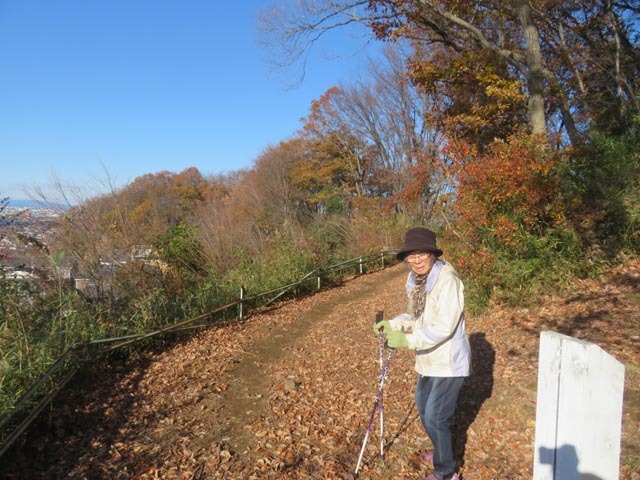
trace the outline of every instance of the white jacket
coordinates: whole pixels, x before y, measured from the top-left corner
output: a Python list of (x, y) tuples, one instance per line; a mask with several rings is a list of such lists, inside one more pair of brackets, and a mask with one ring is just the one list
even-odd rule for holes
[[(425, 286), (427, 291), (425, 307), (422, 315), (417, 319), (408, 313), (401, 314), (390, 321), (391, 328), (395, 330), (411, 331), (406, 335), (410, 349), (416, 350), (415, 370), (423, 376), (440, 377), (461, 377), (468, 376), (470, 372), (470, 346), (467, 338), (464, 317), (464, 286), (452, 265), (442, 260), (438, 260), (429, 274)], [(454, 336), (432, 352), (420, 354), (420, 350), (424, 350), (434, 346), (447, 337), (455, 329), (459, 319), (461, 319)], [(409, 296), (415, 285), (414, 273), (410, 272), (406, 284), (407, 295)]]

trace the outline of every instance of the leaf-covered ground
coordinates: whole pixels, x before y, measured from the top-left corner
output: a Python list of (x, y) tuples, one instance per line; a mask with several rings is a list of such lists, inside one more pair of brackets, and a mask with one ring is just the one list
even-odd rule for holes
[[(378, 343), (371, 329), (376, 311), (383, 310), (388, 318), (402, 310), (405, 269), (401, 265), (354, 279), (341, 286), (252, 315), (244, 322), (210, 329), (180, 342), (132, 360), (94, 366), (67, 388), (48, 412), (46, 422), (20, 445), (1, 459), (0, 476), (7, 479), (352, 479), (376, 393), (378, 370)], [(456, 437), (456, 450), (465, 480), (532, 479), (537, 371), (538, 339), (542, 330), (552, 330), (596, 343), (626, 366), (626, 375), (620, 479), (640, 480), (640, 262), (632, 261), (598, 281), (583, 281), (562, 297), (551, 296), (535, 308), (518, 310), (495, 308), (488, 314), (466, 319), (475, 362), (472, 375), (462, 390), (453, 427)], [(415, 479), (430, 473), (430, 467), (419, 459), (418, 452), (430, 447), (413, 406), (413, 355), (403, 350), (394, 352), (384, 390), (384, 462), (380, 457), (380, 422), (376, 417), (360, 471), (359, 479)]]

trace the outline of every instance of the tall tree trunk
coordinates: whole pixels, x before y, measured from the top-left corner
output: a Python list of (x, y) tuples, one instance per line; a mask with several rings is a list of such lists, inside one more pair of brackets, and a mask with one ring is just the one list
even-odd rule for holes
[(531, 15), (530, 8), (527, 0), (515, 0), (514, 6), (520, 20), (523, 30), (525, 39), (526, 59), (526, 67), (525, 74), (528, 85), (529, 95), (528, 101), (529, 121), (531, 128), (533, 134), (546, 134), (545, 106), (544, 93), (544, 71), (539, 41), (538, 31), (532, 20)]

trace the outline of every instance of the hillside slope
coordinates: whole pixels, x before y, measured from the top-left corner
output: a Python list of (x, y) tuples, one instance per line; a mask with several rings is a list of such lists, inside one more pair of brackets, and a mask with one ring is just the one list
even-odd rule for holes
[[(370, 328), (376, 311), (383, 310), (388, 318), (402, 310), (404, 302), (402, 293), (406, 270), (400, 265), (354, 279), (343, 285), (253, 315), (244, 322), (208, 330), (163, 350), (149, 353), (126, 363), (97, 366), (85, 372), (58, 400), (50, 412), (48, 425), (2, 459), (0, 477), (8, 479), (155, 479), (351, 479), (374, 400), (378, 371), (378, 343)], [(563, 297), (550, 296), (541, 306), (530, 310), (492, 309), (491, 313), (466, 320), (474, 357), (474, 372), (463, 388), (455, 421), (456, 447), (465, 480), (530, 479), (532, 475), (538, 343), (541, 330), (554, 330), (599, 344), (627, 366), (621, 479), (640, 479), (640, 380), (640, 262), (633, 261), (599, 281), (584, 281)], [(385, 390), (385, 462), (379, 460), (379, 423), (377, 418), (360, 473), (360, 479), (414, 479), (430, 471), (415, 453), (429, 446), (413, 406), (413, 355), (403, 350), (394, 353)]]

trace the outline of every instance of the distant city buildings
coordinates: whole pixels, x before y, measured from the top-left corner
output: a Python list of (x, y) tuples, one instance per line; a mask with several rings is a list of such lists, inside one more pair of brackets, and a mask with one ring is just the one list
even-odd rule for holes
[(0, 222), (0, 280), (16, 281), (39, 280), (49, 281), (54, 279), (64, 281), (68, 286), (77, 290), (90, 297), (98, 295), (98, 291), (109, 288), (116, 270), (132, 262), (140, 263), (149, 268), (166, 273), (169, 266), (160, 259), (156, 250), (151, 245), (133, 245), (129, 251), (110, 251), (107, 258), (99, 258), (99, 267), (90, 273), (82, 266), (78, 266), (71, 255), (63, 256), (57, 261), (51, 260), (55, 253), (46, 250), (56, 244), (57, 227), (58, 221), (64, 212), (58, 209), (44, 208), (22, 208), (7, 206), (3, 212), (4, 220)]
[[(48, 208), (21, 208), (7, 205), (3, 212), (3, 218), (0, 224), (0, 265), (3, 270), (5, 278), (14, 279), (24, 279), (33, 278), (36, 270), (51, 269), (45, 255), (31, 243), (37, 243), (41, 245), (49, 245), (55, 234), (55, 224), (61, 214), (60, 210)], [(66, 275), (70, 275), (70, 271), (65, 271)], [(28, 242), (29, 238), (34, 242)]]

